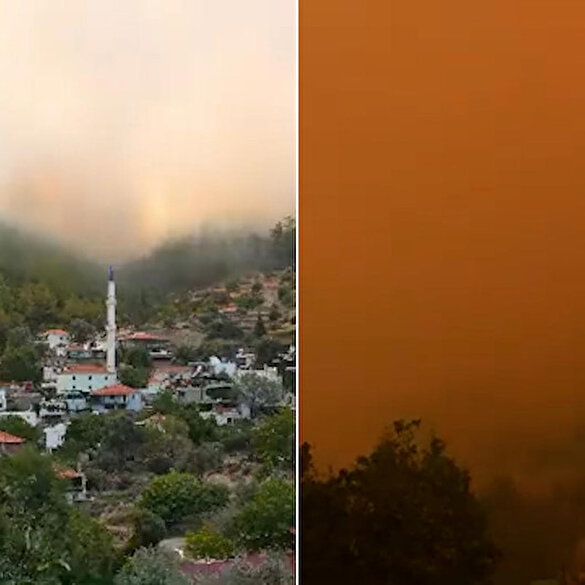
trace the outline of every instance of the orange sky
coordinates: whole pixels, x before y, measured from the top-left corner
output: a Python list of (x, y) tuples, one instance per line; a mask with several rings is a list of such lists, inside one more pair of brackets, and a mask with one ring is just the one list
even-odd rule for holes
[(585, 4), (576, 1), (500, 0), (487, 2), (416, 0), (305, 0), (301, 2), (301, 317), (301, 429), (322, 464), (347, 464), (356, 454), (368, 451), (386, 424), (401, 416), (423, 417), (477, 473), (513, 471), (530, 475), (569, 472), (573, 460), (566, 450), (585, 425), (585, 86)]

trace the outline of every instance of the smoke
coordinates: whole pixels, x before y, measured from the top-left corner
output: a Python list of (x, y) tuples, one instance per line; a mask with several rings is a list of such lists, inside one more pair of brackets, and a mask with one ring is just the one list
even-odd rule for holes
[(94, 257), (120, 260), (143, 254), (165, 239), (179, 237), (206, 223), (270, 223), (295, 209), (295, 2), (217, 0), (213, 2), (170, 0), (106, 0), (46, 2), (40, 0), (0, 1), (0, 218), (28, 229), (48, 233)]

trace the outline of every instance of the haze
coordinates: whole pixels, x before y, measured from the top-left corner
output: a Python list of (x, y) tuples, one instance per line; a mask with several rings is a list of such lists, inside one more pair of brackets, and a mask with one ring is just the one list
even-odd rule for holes
[(294, 0), (183, 0), (63, 0), (58, 2), (37, 0), (0, 0), (0, 219), (30, 230), (49, 234), (93, 257), (114, 260), (140, 255), (167, 238), (182, 235), (204, 224), (227, 226), (245, 224), (266, 225), (295, 210), (295, 50), (296, 33)]
[(521, 476), (533, 487), (544, 477), (557, 479), (581, 472), (585, 415), (585, 134), (585, 85), (580, 76), (585, 60), (585, 6), (574, 1), (530, 2), (523, 0), (472, 3), (461, 0), (357, 3), (344, 0), (305, 4), (303, 14), (301, 133), (301, 265), (303, 269), (300, 390), (303, 438), (313, 443), (319, 465), (346, 465), (358, 454), (367, 453), (388, 423), (400, 417), (421, 417), (447, 440), (453, 454), (472, 467), (474, 478), (493, 473)]

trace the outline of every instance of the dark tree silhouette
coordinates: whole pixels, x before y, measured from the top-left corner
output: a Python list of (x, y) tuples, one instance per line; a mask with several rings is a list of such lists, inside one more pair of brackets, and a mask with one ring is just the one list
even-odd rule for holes
[(341, 583), (376, 585), (468, 585), (489, 583), (498, 554), (488, 532), (486, 516), (482, 506), (470, 489), (470, 476), (446, 455), (444, 442), (434, 437), (427, 446), (421, 447), (415, 440), (420, 421), (395, 423), (393, 432), (386, 435), (370, 456), (360, 458), (350, 470), (344, 470), (327, 479), (320, 479), (310, 468), (310, 451), (307, 445), (303, 447), (301, 566), (301, 579), (304, 584)]

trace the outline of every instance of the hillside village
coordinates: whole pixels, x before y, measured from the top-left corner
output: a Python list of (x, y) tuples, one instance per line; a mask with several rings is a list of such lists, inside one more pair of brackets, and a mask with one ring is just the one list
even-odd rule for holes
[[(162, 564), (188, 583), (203, 583), (238, 571), (277, 574), (283, 583), (293, 580), (294, 520), (295, 388), (296, 370), (295, 339), (295, 278), (292, 268), (252, 273), (207, 287), (171, 295), (142, 326), (117, 325), (115, 280), (111, 270), (107, 290), (107, 325), (103, 331), (83, 319), (72, 319), (70, 327), (45, 327), (33, 339), (21, 331), (11, 332), (4, 355), (15, 349), (15, 366), (0, 368), (1, 373), (16, 371), (21, 379), (6, 379), (0, 383), (0, 466), (49, 466), (72, 514), (84, 514), (103, 550), (95, 565), (79, 570), (92, 572), (92, 579), (78, 582), (107, 583), (134, 559), (142, 559), (139, 565)], [(32, 346), (39, 360), (31, 362), (23, 359)], [(23, 373), (41, 368), (39, 374), (26, 379)]]

